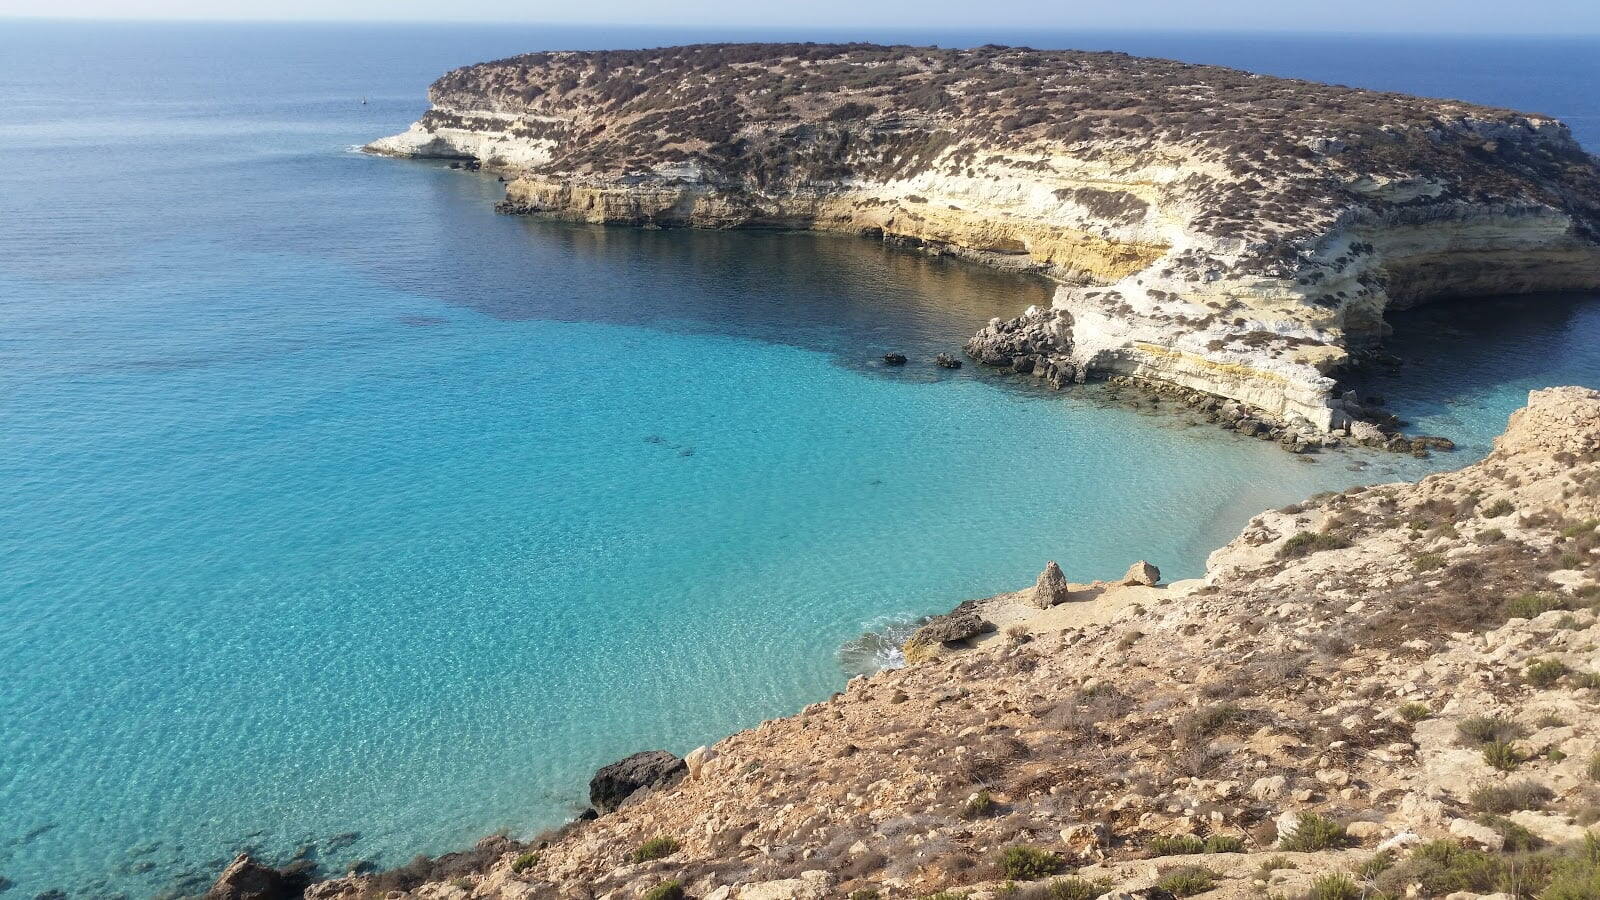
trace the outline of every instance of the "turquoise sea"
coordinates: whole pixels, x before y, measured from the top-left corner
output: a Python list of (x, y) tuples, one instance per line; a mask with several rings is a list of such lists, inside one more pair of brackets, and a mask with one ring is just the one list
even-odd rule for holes
[[(797, 34), (442, 27), (143, 25), (0, 21), (0, 877), (14, 896), (139, 897), (199, 892), (232, 853), (248, 848), (277, 863), (305, 854), (331, 871), (460, 847), (497, 828), (526, 835), (576, 813), (594, 767), (641, 748), (687, 749), (828, 695), (872, 654), (840, 650), (861, 635), (1030, 581), (1049, 558), (1080, 579), (1117, 575), (1137, 556), (1186, 577), (1253, 513), (1323, 489), (1416, 475), (1473, 460), (1533, 386), (1600, 382), (1600, 305), (1578, 296), (1479, 302), (1404, 316), (1395, 347), (1412, 362), (1375, 388), (1423, 430), (1453, 435), (1464, 449), (1426, 461), (1362, 453), (1326, 453), (1309, 462), (1174, 416), (1107, 403), (1100, 388), (1053, 393), (972, 368), (944, 374), (923, 361), (960, 343), (986, 320), (1047, 299), (1046, 285), (841, 236), (617, 230), (497, 217), (494, 179), (351, 153), (351, 145), (401, 130), (423, 110), (426, 84), (451, 66), (537, 48), (627, 46)], [(1600, 41), (924, 32), (802, 36), (1111, 48), (1537, 109), (1567, 118), (1591, 147), (1600, 147)], [(903, 371), (873, 362), (892, 349), (914, 357)]]

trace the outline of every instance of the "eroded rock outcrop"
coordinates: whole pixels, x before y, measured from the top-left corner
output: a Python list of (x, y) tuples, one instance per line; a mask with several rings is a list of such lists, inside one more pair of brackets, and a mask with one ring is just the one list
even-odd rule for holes
[(1319, 431), (1347, 428), (1352, 415), (1333, 378), (1353, 357), (1383, 339), (1385, 312), (1437, 298), (1595, 288), (1600, 282), (1600, 185), (1595, 162), (1554, 118), (1455, 102), (1352, 89), (1118, 54), (989, 47), (967, 50), (872, 45), (723, 44), (630, 51), (538, 53), (457, 69), (431, 86), (432, 109), (406, 133), (372, 143), (373, 153), (475, 160), (509, 178), (503, 209), (597, 222), (724, 227), (821, 228), (870, 234), (1011, 269), (1041, 271), (1062, 282), (1051, 307), (984, 330), (968, 347), (974, 357), (1056, 383), (1115, 375), (1170, 383), (1247, 404), (1260, 415)]

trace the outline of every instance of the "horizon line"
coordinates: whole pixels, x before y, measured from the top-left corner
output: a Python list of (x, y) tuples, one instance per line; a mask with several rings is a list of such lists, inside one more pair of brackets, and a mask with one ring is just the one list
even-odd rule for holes
[(1080, 33), (1090, 34), (1225, 35), (1305, 37), (1477, 38), (1482, 39), (1509, 38), (1583, 39), (1600, 37), (1600, 31), (1566, 32), (1540, 31), (1476, 31), (1346, 30), (1233, 27), (1152, 28), (1130, 26), (1062, 24), (1042, 27), (1025, 23), (1001, 24), (988, 23), (902, 26), (888, 23), (863, 23), (854, 25), (774, 24), (741, 24), (685, 25), (681, 23), (470, 19), (246, 18), (221, 18), (148, 16), (142, 17), (77, 15), (33, 16), (0, 13), (0, 22), (21, 22), (74, 24), (223, 25), (314, 26), (318, 25), (502, 27), (537, 28), (610, 28), (672, 32), (739, 32), (752, 30), (839, 33), (854, 31), (893, 30), (903, 33), (947, 34), (958, 30), (977, 33), (1019, 30), (1047, 34)]

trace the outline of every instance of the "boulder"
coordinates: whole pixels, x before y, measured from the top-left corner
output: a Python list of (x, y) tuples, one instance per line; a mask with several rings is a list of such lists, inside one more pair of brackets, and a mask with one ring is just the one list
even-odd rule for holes
[(1146, 561), (1140, 560), (1132, 565), (1120, 582), (1125, 585), (1138, 585), (1153, 586), (1159, 583), (1161, 577), (1159, 569)]
[(1068, 583), (1061, 569), (1055, 561), (1050, 561), (1038, 577), (1033, 590), (1033, 603), (1042, 609), (1068, 601), (1071, 593)]
[(682, 759), (667, 751), (656, 750), (637, 753), (599, 769), (591, 779), (589, 785), (589, 797), (592, 807), (601, 814), (613, 812), (635, 795), (673, 785), (687, 774), (687, 765)]
[(888, 353), (883, 356), (884, 363), (891, 366), (900, 366), (907, 363), (907, 358), (904, 354), (898, 353)]
[(803, 872), (796, 878), (741, 885), (737, 890), (737, 900), (825, 900), (832, 895), (838, 877), (824, 870), (811, 870)]
[(1361, 421), (1351, 422), (1349, 429), (1351, 438), (1357, 442), (1371, 446), (1380, 445), (1388, 440), (1388, 436), (1377, 426), (1369, 422)]
[(307, 872), (299, 871), (288, 874), (255, 861), (247, 854), (240, 854), (227, 866), (204, 896), (204, 900), (289, 900), (301, 897), (311, 880)]
[(947, 354), (941, 353), (935, 357), (934, 363), (939, 367), (946, 369), (960, 369), (962, 366), (962, 361)]
[(969, 601), (962, 604), (947, 614), (933, 617), (910, 636), (906, 642), (928, 645), (961, 641), (994, 629), (993, 624), (986, 621), (978, 614), (975, 603)]
[(1272, 775), (1257, 779), (1252, 785), (1249, 792), (1252, 797), (1260, 801), (1270, 801), (1279, 799), (1287, 793), (1288, 787), (1287, 779), (1282, 775)]
[(1470, 820), (1458, 818), (1449, 822), (1449, 829), (1450, 833), (1466, 840), (1477, 844), (1490, 851), (1500, 851), (1504, 845), (1504, 837), (1497, 829)]
[(684, 758), (688, 774), (691, 779), (699, 779), (706, 765), (718, 757), (718, 753), (707, 746), (702, 745), (691, 751)]

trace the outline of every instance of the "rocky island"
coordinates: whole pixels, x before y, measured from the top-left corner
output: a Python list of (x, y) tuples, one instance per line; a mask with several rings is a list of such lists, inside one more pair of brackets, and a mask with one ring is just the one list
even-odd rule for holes
[(1486, 460), (1415, 483), (1359, 487), (1260, 514), (1209, 559), (1204, 578), (1162, 585), (1154, 567), (1138, 562), (1118, 584), (1072, 584), (1053, 563), (1032, 588), (959, 606), (908, 644), (908, 667), (856, 678), (832, 698), (678, 757), (647, 751), (600, 770), (589, 787), (593, 812), (529, 841), (491, 836), (469, 851), (312, 884), (240, 857), (209, 896), (215, 900), (397, 900), (542, 900), (546, 898), (785, 900), (932, 898), (939, 900), (1170, 900), (1174, 898), (1470, 898), (1590, 900), (1600, 896), (1600, 473), (1600, 391), (1563, 387), (1532, 393)]
[(1560, 122), (1545, 116), (1118, 54), (989, 47), (967, 50), (860, 44), (716, 44), (633, 51), (535, 53), (454, 70), (431, 86), (432, 108), (408, 132), (371, 143), (372, 153), (460, 160), (508, 179), (503, 210), (595, 222), (716, 227), (816, 228), (873, 235), (1006, 268), (1041, 272), (1060, 282), (1050, 307), (993, 323), (967, 345), (978, 361), (1062, 384), (1110, 375), (1175, 386), (1308, 436), (1364, 428), (1368, 443), (1382, 438), (1362, 421), (1370, 411), (1340, 387), (1338, 377), (1386, 336), (1386, 312), (1440, 299), (1600, 288), (1600, 169)]

